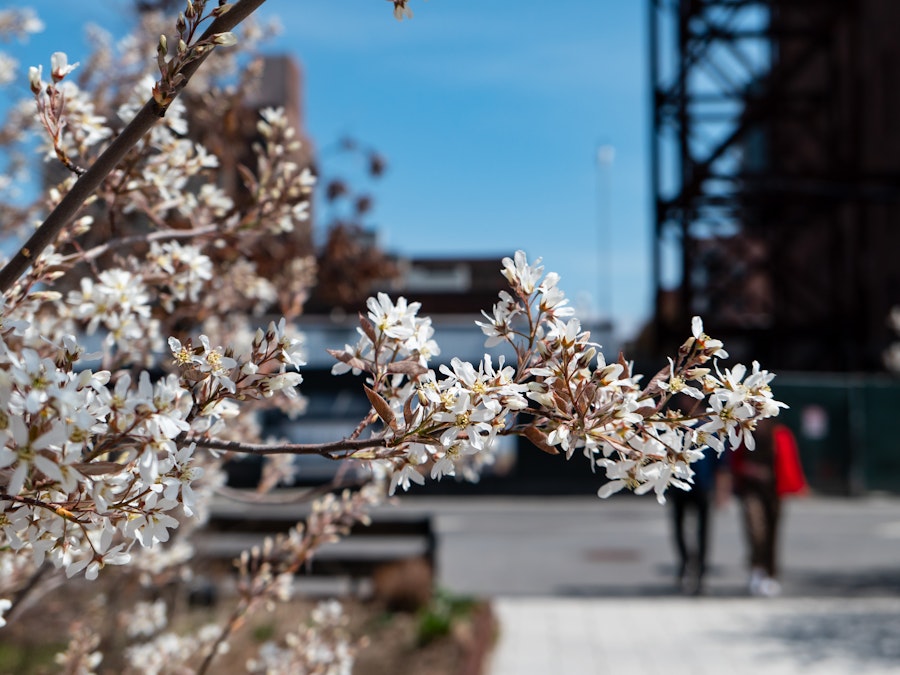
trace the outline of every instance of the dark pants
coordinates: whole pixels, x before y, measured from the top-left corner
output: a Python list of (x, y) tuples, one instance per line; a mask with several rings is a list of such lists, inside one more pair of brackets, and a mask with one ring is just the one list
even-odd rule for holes
[[(698, 580), (702, 579), (706, 569), (706, 563), (710, 518), (710, 496), (708, 492), (699, 489), (695, 486), (690, 492), (677, 489), (670, 490), (668, 496), (673, 506), (674, 537), (676, 549), (679, 559), (679, 578), (683, 579), (692, 563), (693, 567), (692, 571)], [(693, 537), (693, 547), (689, 543), (690, 538), (686, 533), (686, 523), (689, 511), (694, 511), (696, 519), (696, 530)]]
[(769, 577), (775, 578), (777, 573), (777, 534), (780, 511), (780, 500), (772, 485), (758, 485), (749, 481), (741, 491), (740, 496), (744, 518), (750, 568), (762, 568)]

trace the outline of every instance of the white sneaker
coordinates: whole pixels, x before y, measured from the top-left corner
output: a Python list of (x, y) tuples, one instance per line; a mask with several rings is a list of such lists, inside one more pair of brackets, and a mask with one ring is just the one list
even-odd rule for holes
[(770, 577), (765, 577), (761, 582), (759, 586), (759, 595), (763, 597), (775, 597), (781, 594), (781, 586), (778, 581)]
[(760, 596), (762, 593), (762, 583), (768, 578), (765, 573), (761, 568), (752, 568), (748, 586), (750, 595), (755, 596)]

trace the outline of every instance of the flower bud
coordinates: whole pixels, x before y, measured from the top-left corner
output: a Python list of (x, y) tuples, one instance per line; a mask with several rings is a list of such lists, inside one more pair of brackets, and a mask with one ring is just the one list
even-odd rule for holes
[(54, 82), (58, 82), (75, 69), (80, 64), (77, 62), (70, 65), (68, 63), (66, 52), (54, 52), (51, 57), (51, 76)]
[(222, 33), (218, 33), (213, 36), (213, 42), (218, 45), (223, 46), (231, 46), (237, 44), (238, 41), (236, 36), (231, 32), (224, 32)]
[(39, 291), (31, 294), (29, 298), (41, 302), (58, 302), (62, 297), (62, 293), (55, 291)]
[(29, 81), (32, 94), (39, 95), (43, 88), (43, 83), (41, 78), (42, 74), (42, 66), (33, 67), (29, 67)]
[(164, 107), (170, 103), (170, 100), (167, 96), (162, 90), (159, 82), (154, 84), (152, 91), (152, 96), (155, 102), (160, 106)]
[(157, 48), (158, 53), (164, 56), (167, 54), (167, 39), (165, 35), (161, 35), (159, 41), (158, 46), (158, 50)]

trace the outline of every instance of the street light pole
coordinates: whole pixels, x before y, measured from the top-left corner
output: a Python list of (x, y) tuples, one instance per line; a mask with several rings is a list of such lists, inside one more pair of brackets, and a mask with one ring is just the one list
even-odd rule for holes
[(599, 243), (598, 250), (598, 269), (597, 273), (598, 293), (597, 303), (599, 317), (605, 318), (611, 325), (612, 315), (612, 289), (613, 275), (609, 268), (610, 257), (603, 255), (611, 248), (610, 240), (612, 236), (611, 219), (611, 172), (615, 156), (615, 149), (612, 144), (599, 144), (596, 149), (597, 175), (597, 200), (598, 234)]

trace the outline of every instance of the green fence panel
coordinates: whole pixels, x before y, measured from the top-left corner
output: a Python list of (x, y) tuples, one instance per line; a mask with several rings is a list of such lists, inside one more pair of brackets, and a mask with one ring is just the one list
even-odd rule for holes
[(836, 494), (855, 494), (874, 491), (900, 492), (900, 405), (900, 382), (892, 378), (876, 375), (782, 373), (773, 382), (775, 397), (791, 406), (782, 413), (781, 420), (795, 432), (804, 468), (811, 487), (817, 492)]
[(850, 419), (850, 382), (845, 376), (825, 375), (779, 374), (772, 383), (775, 397), (791, 407), (781, 412), (780, 421), (790, 427), (796, 437), (804, 470), (811, 488), (818, 492), (834, 494), (849, 494), (854, 487), (851, 478), (853, 461)]
[(859, 445), (860, 465), (862, 488), (867, 491), (884, 491), (900, 493), (900, 436), (897, 422), (900, 418), (900, 383), (892, 380), (871, 378), (866, 381), (859, 395), (862, 412), (860, 419), (862, 441)]

